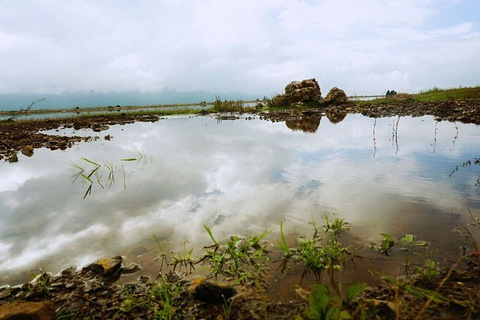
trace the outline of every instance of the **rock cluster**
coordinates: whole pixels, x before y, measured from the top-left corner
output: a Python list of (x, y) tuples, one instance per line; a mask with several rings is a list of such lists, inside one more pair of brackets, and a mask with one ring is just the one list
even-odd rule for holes
[(136, 282), (121, 285), (115, 283), (122, 274), (135, 272), (139, 270), (140, 266), (133, 264), (124, 265), (122, 256), (101, 259), (77, 272), (72, 268), (68, 268), (55, 275), (47, 273), (40, 274), (35, 279), (20, 286), (11, 287), (7, 286), (0, 287), (0, 320), (29, 319), (49, 320), (59, 318), (94, 319), (149, 319), (159, 317), (158, 311), (165, 307), (165, 295), (176, 290), (175, 302), (179, 307), (175, 309), (176, 318), (198, 318), (189, 315), (202, 311), (209, 312), (210, 305), (224, 305), (225, 301), (233, 297), (237, 292), (233, 287), (226, 285), (220, 285), (201, 278), (190, 281), (184, 280), (173, 272), (161, 276), (161, 280), (157, 282), (144, 275), (140, 276)]
[(290, 105), (317, 104), (321, 103), (322, 100), (320, 87), (317, 81), (313, 78), (300, 81), (294, 81), (289, 84), (285, 87), (285, 94), (280, 95), (276, 95), (271, 101), (271, 105), (278, 107), (282, 107)]
[(348, 102), (348, 98), (344, 91), (336, 87), (332, 88), (327, 95), (325, 99), (322, 98), (320, 86), (316, 80), (314, 78), (310, 79), (306, 79), (301, 81), (293, 81), (285, 87), (285, 94), (276, 95), (269, 103), (270, 107), (304, 106), (305, 105), (317, 107), (332, 104), (342, 104)]

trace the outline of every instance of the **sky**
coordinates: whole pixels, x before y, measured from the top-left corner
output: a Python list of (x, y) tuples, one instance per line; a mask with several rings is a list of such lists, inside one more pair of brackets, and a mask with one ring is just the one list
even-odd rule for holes
[(348, 95), (382, 94), (387, 90), (414, 93), (434, 87), (444, 88), (480, 85), (480, 0), (244, 0), (238, 1), (204, 0), (192, 1), (170, 0), (68, 0), (0, 0), (0, 94), (53, 94), (78, 91), (154, 93), (169, 90), (184, 92), (204, 91), (226, 93), (238, 92), (261, 97), (279, 94), (290, 81), (316, 77), (324, 95), (334, 86), (344, 89)]

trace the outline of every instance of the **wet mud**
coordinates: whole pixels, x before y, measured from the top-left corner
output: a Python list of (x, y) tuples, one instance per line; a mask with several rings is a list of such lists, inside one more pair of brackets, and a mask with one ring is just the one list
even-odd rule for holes
[[(286, 122), (287, 126), (293, 130), (301, 130), (307, 132), (315, 132), (322, 116), (326, 116), (331, 122), (336, 123), (341, 121), (349, 114), (361, 114), (365, 116), (374, 118), (400, 116), (409, 116), (418, 117), (428, 115), (434, 116), (439, 121), (447, 121), (480, 124), (480, 101), (474, 100), (470, 101), (408, 102), (382, 103), (359, 103), (349, 102), (338, 105), (332, 105), (316, 108), (298, 108), (278, 110), (260, 111), (255, 112), (263, 119), (278, 122)], [(140, 115), (123, 113), (118, 115), (83, 117), (78, 117), (63, 119), (29, 120), (0, 121), (0, 160), (11, 162), (19, 161), (17, 155), (20, 151), (27, 156), (32, 156), (36, 148), (48, 148), (52, 150), (64, 150), (79, 142), (99, 139), (101, 137), (93, 135), (88, 137), (71, 136), (47, 135), (40, 131), (64, 128), (72, 128), (76, 130), (85, 129), (91, 129), (95, 132), (100, 132), (108, 129), (110, 125), (133, 123), (137, 121), (152, 122), (158, 121), (160, 117), (156, 115)], [(219, 120), (234, 120), (239, 118), (238, 113), (220, 114), (214, 114)], [(199, 115), (210, 115), (213, 113), (203, 110)]]

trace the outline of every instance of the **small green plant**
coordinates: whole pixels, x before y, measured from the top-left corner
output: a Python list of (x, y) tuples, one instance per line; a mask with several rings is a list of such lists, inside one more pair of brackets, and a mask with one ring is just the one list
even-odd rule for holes
[(156, 317), (159, 319), (172, 319), (174, 315), (175, 309), (174, 305), (180, 294), (182, 290), (182, 285), (180, 281), (174, 282), (170, 282), (164, 277), (162, 277), (159, 282), (154, 283), (154, 285), (150, 294), (150, 299), (159, 302), (161, 306), (157, 312)]
[[(192, 259), (193, 247), (188, 250), (186, 248), (187, 241), (185, 241), (183, 245), (183, 251), (170, 251), (171, 257), (171, 263), (173, 267), (173, 272), (175, 272), (178, 265), (179, 271), (184, 275), (188, 275), (192, 273), (195, 268), (195, 262), (193, 258)], [(182, 271), (183, 268), (183, 273)]]
[(415, 248), (418, 247), (423, 247), (428, 246), (428, 242), (419, 240), (415, 240), (415, 236), (410, 234), (407, 234), (402, 237), (400, 241), (400, 245), (399, 249), (404, 252), (404, 267), (405, 267), (404, 271), (406, 276), (410, 275), (409, 274), (409, 271), (411, 267), (411, 257), (415, 252)]
[(259, 235), (248, 238), (232, 235), (226, 243), (221, 245), (214, 237), (212, 231), (208, 226), (204, 225), (204, 227), (214, 244), (204, 248), (206, 253), (198, 262), (208, 263), (210, 270), (216, 280), (220, 274), (225, 276), (227, 281), (233, 281), (234, 284), (253, 285), (264, 284), (264, 276), (268, 269), (268, 259), (266, 246), (261, 243), (263, 238), (271, 232), (266, 230)]
[(389, 250), (395, 245), (395, 241), (390, 235), (383, 233), (380, 235), (384, 238), (380, 246), (380, 250), (387, 256), (389, 256)]
[(362, 291), (366, 289), (366, 286), (362, 284), (357, 284), (350, 286), (347, 290), (346, 298), (344, 302), (342, 300), (339, 296), (331, 292), (328, 287), (319, 284), (315, 284), (314, 289), (310, 296), (308, 301), (309, 305), (308, 309), (304, 312), (307, 319), (323, 319), (327, 320), (332, 319), (351, 319), (353, 315), (350, 311), (346, 310), (345, 306), (351, 303), (353, 299), (357, 297)]
[(290, 258), (293, 254), (286, 241), (286, 238), (283, 231), (283, 220), (281, 220), (280, 223), (280, 232), (281, 240), (277, 240), (277, 244), (278, 248), (282, 250), (286, 258)]
[(480, 255), (480, 217), (475, 217), (470, 209), (468, 209), (469, 214), (471, 218), (471, 221), (467, 223), (465, 227), (460, 228), (457, 226), (455, 230), (463, 235), (470, 245), (472, 250), (472, 256), (478, 258)]
[(432, 251), (429, 247), (429, 245), (425, 246), (425, 254), (422, 254), (418, 252), (415, 252), (416, 255), (421, 257), (424, 260), (423, 265), (419, 266), (414, 267), (414, 272), (421, 275), (425, 278), (430, 279), (440, 275), (439, 266), (438, 268), (437, 261), (436, 252)]
[(311, 238), (301, 237), (296, 241), (296, 247), (292, 248), (287, 247), (283, 230), (283, 222), (281, 222), (280, 229), (281, 240), (277, 242), (280, 249), (284, 252), (283, 261), (280, 267), (284, 271), (290, 263), (303, 265), (303, 271), (301, 281), (302, 283), (305, 276), (310, 273), (314, 275), (316, 280), (320, 281), (321, 275), (323, 271), (329, 272), (333, 279), (333, 272), (341, 269), (347, 257), (352, 255), (348, 247), (344, 247), (340, 241), (341, 234), (347, 227), (345, 219), (336, 217), (331, 223), (327, 215), (323, 229), (323, 234), (320, 232), (314, 219), (313, 218), (311, 223), (314, 230)]
[(223, 310), (223, 314), (226, 320), (232, 319), (231, 318), (231, 312), (233, 301), (233, 299), (231, 298), (227, 300), (224, 296), (222, 296), (224, 301), (222, 308)]
[(48, 273), (42, 272), (37, 275), (36, 274), (32, 272), (30, 275), (31, 281), (27, 283), (23, 286), (31, 292), (31, 294), (39, 295), (39, 296), (44, 298), (49, 296), (49, 289), (50, 277)]
[(123, 289), (125, 296), (124, 301), (123, 299), (123, 304), (119, 309), (120, 312), (127, 313), (131, 312), (135, 307), (135, 306), (131, 290), (124, 287)]
[[(391, 236), (385, 233), (380, 234), (383, 238), (383, 239), (379, 247), (380, 251), (388, 256), (391, 249), (396, 245), (397, 245), (400, 251), (404, 252), (404, 272), (405, 276), (408, 276), (411, 268), (411, 260), (413, 254), (420, 255), (416, 250), (417, 247), (427, 247), (427, 252), (429, 243), (426, 241), (420, 240), (416, 240), (414, 235), (410, 234), (405, 234), (399, 241), (395, 241)], [(431, 262), (426, 262), (430, 265), (425, 266), (428, 268), (431, 267), (435, 268), (437, 266), (433, 264), (436, 262), (432, 260)], [(433, 272), (433, 269), (429, 271)]]

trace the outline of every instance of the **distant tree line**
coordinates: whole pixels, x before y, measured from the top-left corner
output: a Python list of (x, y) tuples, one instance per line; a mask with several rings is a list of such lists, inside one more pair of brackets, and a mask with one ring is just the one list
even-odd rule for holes
[(386, 97), (391, 97), (396, 95), (398, 93), (394, 90), (387, 90), (386, 95)]

